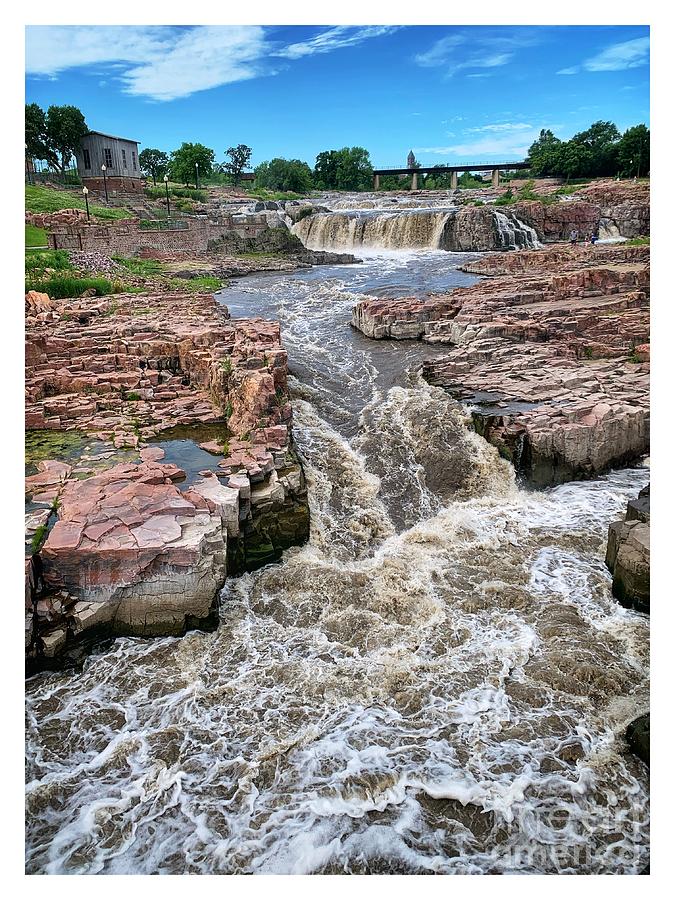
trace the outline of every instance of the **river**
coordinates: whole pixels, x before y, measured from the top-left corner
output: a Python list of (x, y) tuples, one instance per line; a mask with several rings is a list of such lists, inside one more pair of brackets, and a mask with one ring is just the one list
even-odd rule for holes
[(226, 583), (218, 631), (158, 640), (120, 639), (88, 659), (82, 672), (40, 674), (27, 682), (27, 871), (47, 873), (633, 873), (648, 864), (648, 775), (642, 764), (625, 752), (620, 732), (648, 703), (648, 618), (623, 608), (612, 598), (603, 559), (608, 525), (648, 480), (647, 467), (619, 470), (597, 479), (534, 492), (517, 484), (510, 466), (468, 427), (468, 413), (442, 391), (423, 382), (417, 371), (423, 356), (441, 351), (419, 343), (370, 342), (348, 326), (353, 302), (364, 294), (405, 296), (473, 282), (456, 267), (466, 256), (441, 252), (368, 252), (363, 263), (241, 279), (219, 295), (234, 316), (257, 314), (280, 320), (291, 371), (295, 440), (305, 468), (311, 507), (311, 541), (285, 554), (282, 562)]

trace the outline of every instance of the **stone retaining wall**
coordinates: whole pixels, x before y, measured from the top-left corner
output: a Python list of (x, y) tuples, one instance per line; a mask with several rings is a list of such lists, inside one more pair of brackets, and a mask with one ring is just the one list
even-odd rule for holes
[(216, 220), (208, 219), (190, 219), (180, 220), (188, 227), (164, 228), (158, 229), (142, 228), (138, 220), (121, 220), (108, 224), (90, 223), (79, 221), (54, 223), (48, 236), (50, 248), (92, 251), (102, 251), (135, 257), (145, 250), (173, 252), (182, 251), (189, 252), (206, 251), (211, 243), (233, 236), (246, 240), (254, 239), (270, 228), (265, 215), (245, 215), (237, 216), (225, 215)]

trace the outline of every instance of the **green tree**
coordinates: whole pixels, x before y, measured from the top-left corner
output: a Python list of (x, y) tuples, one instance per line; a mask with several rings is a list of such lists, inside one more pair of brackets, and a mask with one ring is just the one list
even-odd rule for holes
[(48, 108), (46, 118), (46, 143), (48, 154), (47, 159), (57, 170), (64, 172), (76, 152), (80, 147), (82, 139), (89, 131), (82, 113), (77, 107), (70, 105), (56, 106), (52, 105)]
[(617, 152), (617, 158), (620, 171), (627, 176), (638, 176), (646, 174), (650, 171), (650, 131), (643, 123), (626, 130), (618, 143)]
[(596, 176), (605, 176), (614, 174), (617, 170), (617, 151), (620, 134), (614, 123), (600, 120), (592, 124), (588, 129), (573, 136), (571, 142), (582, 145), (588, 151), (589, 157), (589, 169), (583, 175)]
[(160, 150), (151, 148), (147, 148), (140, 152), (138, 159), (142, 171), (144, 175), (151, 176), (156, 186), (157, 178), (163, 178), (169, 166), (169, 156), (164, 152)]
[(338, 151), (332, 150), (320, 152), (316, 159), (314, 171), (314, 179), (316, 187), (323, 189), (334, 189), (337, 185)]
[(212, 174), (215, 156), (214, 151), (200, 143), (183, 143), (180, 148), (172, 152), (170, 156), (170, 175), (173, 180), (181, 182), (187, 186), (191, 183), (197, 184), (196, 170), (198, 165), (199, 174), (205, 177)]
[(46, 137), (46, 121), (45, 114), (41, 107), (35, 103), (25, 105), (25, 135), (26, 153), (32, 159), (38, 159), (42, 160), (47, 158)]
[(528, 156), (533, 174), (538, 175), (548, 175), (559, 174), (557, 171), (558, 167), (560, 150), (562, 143), (553, 133), (550, 129), (542, 129), (537, 140), (531, 145), (528, 152)]
[(297, 159), (288, 160), (281, 158), (275, 158), (268, 162), (263, 162), (255, 169), (256, 187), (279, 191), (289, 191), (302, 194), (311, 191), (313, 182), (311, 170), (307, 163)]
[(48, 109), (46, 115), (38, 105), (33, 103), (25, 106), (25, 139), (28, 155), (32, 158), (46, 160), (53, 169), (62, 172), (67, 168), (80, 145), (82, 139), (88, 130), (83, 114), (77, 107), (70, 105), (56, 106), (52, 105)]
[(240, 144), (235, 147), (230, 147), (226, 152), (226, 156), (229, 157), (229, 162), (225, 162), (222, 166), (225, 172), (229, 173), (232, 177), (233, 184), (238, 185), (241, 179), (241, 174), (249, 165), (252, 154), (252, 149), (245, 144)]

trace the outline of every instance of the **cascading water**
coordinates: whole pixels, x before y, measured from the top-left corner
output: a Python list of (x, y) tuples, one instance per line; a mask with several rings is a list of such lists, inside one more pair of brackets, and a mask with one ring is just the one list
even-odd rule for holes
[(492, 250), (529, 249), (540, 246), (535, 231), (520, 221), (512, 214), (507, 215), (490, 207), (474, 208), (443, 208), (381, 209), (355, 209), (316, 213), (300, 220), (291, 230), (311, 250), (395, 249)]
[(294, 434), (308, 480), (312, 518), (310, 542), (258, 572), (228, 581), (221, 600), (221, 624), (215, 633), (152, 641), (123, 639), (89, 658), (82, 673), (41, 674), (27, 682), (27, 871), (54, 873), (389, 873), (640, 872), (647, 863), (648, 773), (622, 746), (620, 732), (648, 704), (648, 619), (619, 606), (611, 596), (603, 558), (607, 525), (647, 480), (647, 469), (631, 469), (545, 491), (521, 490), (495, 450), (467, 428), (465, 410), (416, 375), (422, 357), (439, 351), (415, 343), (372, 343), (348, 327), (351, 306), (362, 293), (407, 294), (467, 283), (469, 277), (454, 268), (466, 257), (438, 252), (373, 256), (360, 265), (243, 279), (221, 295), (234, 316), (256, 314), (280, 319), (293, 373)]

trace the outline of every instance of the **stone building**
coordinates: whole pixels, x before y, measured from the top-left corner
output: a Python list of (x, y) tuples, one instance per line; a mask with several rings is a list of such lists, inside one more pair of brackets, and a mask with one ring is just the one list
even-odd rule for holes
[(106, 166), (106, 178), (108, 191), (142, 191), (143, 183), (138, 156), (138, 142), (91, 130), (82, 139), (80, 148), (76, 154), (77, 169), (84, 185), (96, 191), (104, 190), (102, 165)]

